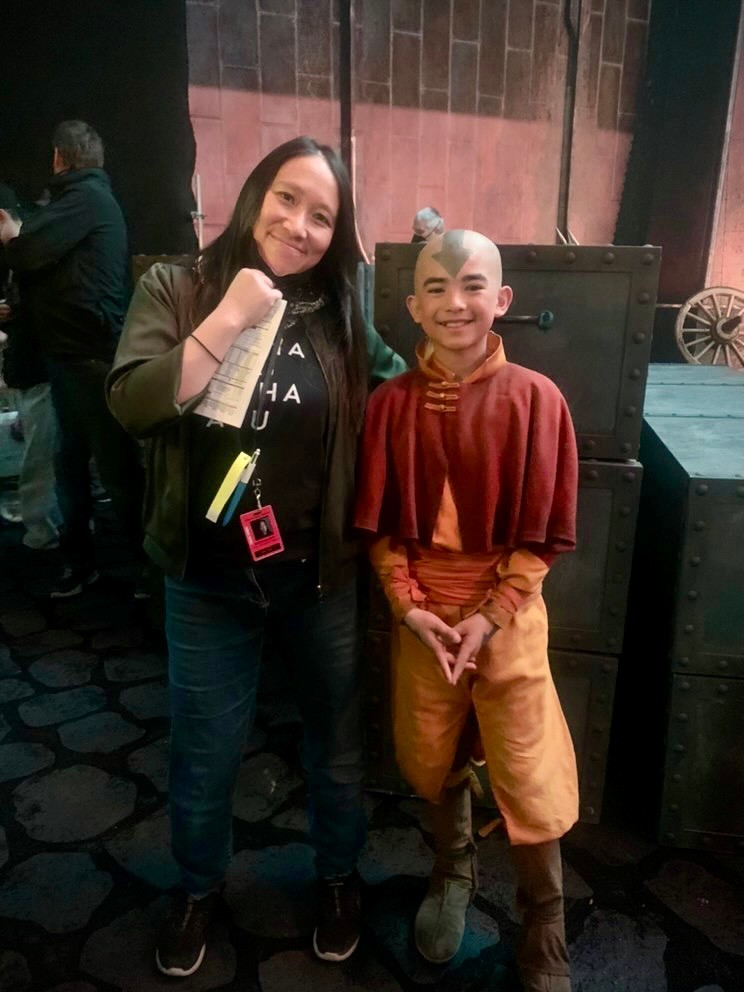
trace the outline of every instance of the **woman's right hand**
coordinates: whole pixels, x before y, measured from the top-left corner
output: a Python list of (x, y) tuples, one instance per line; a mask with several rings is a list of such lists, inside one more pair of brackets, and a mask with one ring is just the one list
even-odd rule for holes
[(219, 304), (192, 332), (193, 341), (187, 337), (184, 345), (180, 384), (176, 396), (177, 403), (183, 404), (203, 390), (229, 350), (244, 329), (253, 327), (262, 320), (281, 297), (281, 293), (264, 273), (255, 269), (243, 268), (236, 274)]
[(272, 307), (281, 297), (281, 293), (264, 273), (257, 269), (243, 268), (238, 271), (214, 312), (219, 319), (234, 328), (236, 335), (246, 328), (254, 326), (264, 318)]

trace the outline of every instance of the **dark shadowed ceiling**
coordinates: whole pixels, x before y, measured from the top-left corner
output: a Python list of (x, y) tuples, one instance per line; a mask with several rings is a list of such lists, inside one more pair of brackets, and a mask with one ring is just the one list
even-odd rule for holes
[(51, 169), (50, 137), (56, 123), (67, 118), (84, 118), (100, 132), (106, 145), (106, 167), (128, 221), (132, 251), (151, 253), (188, 251), (194, 246), (191, 183), (196, 148), (188, 112), (188, 70), (184, 0), (59, 0), (44, 4), (4, 0), (2, 7), (2, 98), (0, 102), (0, 179), (13, 185), (24, 199), (36, 199), (49, 180)]

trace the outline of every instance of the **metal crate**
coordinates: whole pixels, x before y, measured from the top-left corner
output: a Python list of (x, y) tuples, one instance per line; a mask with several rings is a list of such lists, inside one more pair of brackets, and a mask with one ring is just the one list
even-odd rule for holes
[(742, 715), (744, 711), (744, 680), (727, 678), (720, 679), (702, 676), (674, 675), (671, 687), (662, 801), (658, 835), (660, 842), (678, 847), (707, 849), (733, 853), (744, 852), (744, 803), (741, 798), (744, 779), (744, 734)]
[(651, 527), (664, 517), (665, 539), (642, 551), (652, 569), (658, 561), (671, 591), (670, 613), (659, 620), (666, 625), (667, 653), (675, 670), (701, 674), (744, 675), (744, 423), (737, 419), (649, 417), (644, 427), (642, 451), (649, 485), (644, 490), (644, 514)]
[(679, 362), (681, 363), (652, 363), (648, 369), (648, 385), (682, 385), (686, 386), (697, 385), (725, 385), (740, 386), (744, 385), (744, 372), (724, 366), (695, 365)]
[[(666, 417), (689, 418), (740, 419), (744, 418), (744, 388), (734, 388), (736, 383), (705, 384), (700, 382), (689, 383), (684, 386), (649, 382), (647, 386), (644, 407), (644, 417)], [(744, 387), (744, 374), (740, 382)]]
[[(644, 423), (641, 446), (644, 476), (623, 658), (618, 689), (615, 743), (618, 773), (624, 780), (625, 792), (632, 792), (638, 817), (647, 816), (662, 843), (727, 851), (744, 848), (744, 664), (744, 420), (734, 418), (649, 416)], [(669, 382), (666, 387), (677, 392), (677, 405), (683, 406), (687, 384)], [(716, 385), (708, 387), (713, 396), (721, 387), (733, 396), (738, 390)]]
[(618, 654), (622, 648), (635, 533), (641, 491), (642, 467), (637, 461), (618, 462), (580, 461), (577, 512), (577, 548), (575, 552), (558, 556), (545, 581), (544, 594), (550, 620), (550, 646), (557, 649), (580, 650)]

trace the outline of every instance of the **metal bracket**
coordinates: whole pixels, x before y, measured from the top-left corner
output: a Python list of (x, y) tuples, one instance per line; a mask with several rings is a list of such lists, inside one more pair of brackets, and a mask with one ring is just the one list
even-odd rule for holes
[(497, 323), (508, 324), (535, 324), (540, 330), (547, 331), (552, 327), (555, 321), (555, 314), (550, 310), (542, 310), (536, 315), (527, 315), (507, 314), (499, 319)]

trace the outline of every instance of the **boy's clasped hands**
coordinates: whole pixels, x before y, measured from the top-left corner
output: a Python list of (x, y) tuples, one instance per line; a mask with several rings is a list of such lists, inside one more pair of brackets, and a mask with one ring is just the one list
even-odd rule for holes
[(417, 607), (410, 610), (405, 616), (403, 622), (432, 652), (446, 680), (452, 685), (456, 685), (464, 671), (477, 669), (476, 658), (481, 649), (499, 628), (480, 613), (476, 612), (451, 627), (443, 620), (430, 611)]

